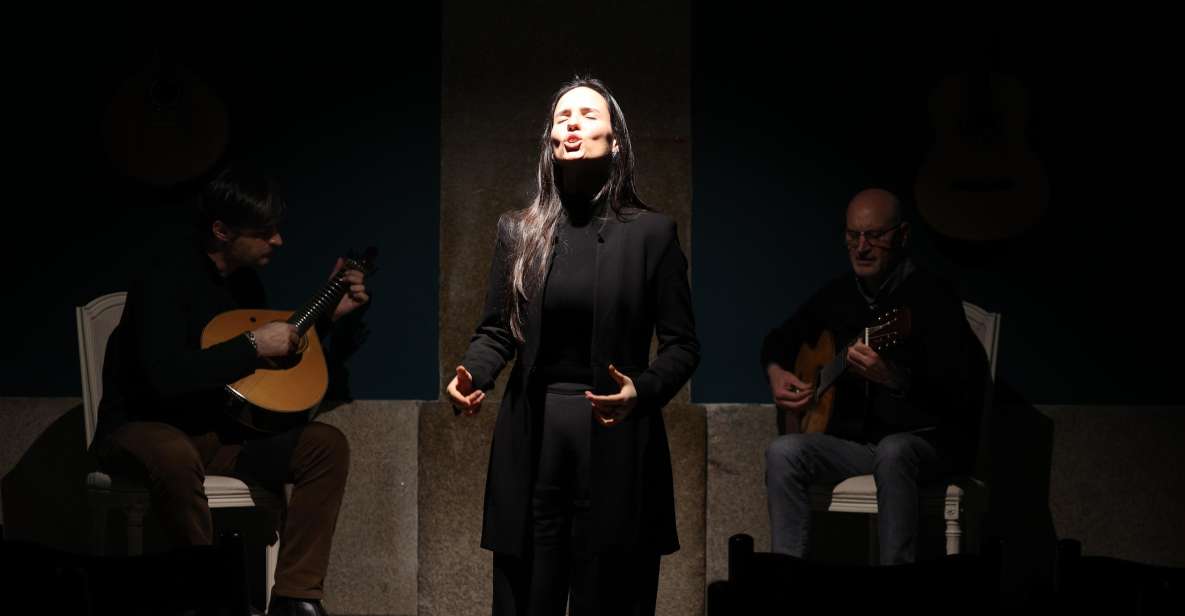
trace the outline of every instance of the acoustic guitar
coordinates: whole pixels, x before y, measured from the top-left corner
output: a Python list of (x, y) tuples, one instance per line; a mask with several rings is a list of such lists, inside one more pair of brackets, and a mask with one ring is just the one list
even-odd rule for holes
[[(805, 343), (801, 346), (795, 362), (794, 373), (799, 379), (814, 386), (812, 401), (801, 415), (797, 427), (791, 424), (795, 419), (795, 413), (780, 411), (783, 432), (825, 432), (830, 418), (834, 402), (835, 391), (831, 388), (848, 367), (846, 346), (837, 347), (834, 333), (824, 330), (814, 344)], [(911, 334), (911, 313), (906, 307), (888, 311), (878, 316), (872, 325), (864, 328), (861, 340), (878, 353), (899, 344)]]
[(314, 325), (319, 318), (335, 308), (348, 289), (349, 284), (345, 279), (346, 271), (353, 269), (368, 275), (373, 272), (376, 249), (368, 248), (361, 259), (348, 258), (341, 269), (298, 311), (241, 309), (224, 312), (213, 318), (202, 331), (201, 348), (206, 348), (233, 338), (271, 322), (283, 321), (296, 326), (300, 341), (298, 349), (290, 355), (276, 358), (260, 358), (260, 366), (251, 374), (224, 387), (228, 393), (226, 409), (233, 417), (250, 428), (265, 432), (281, 432), (311, 420), (328, 388), (328, 370), (321, 344)]

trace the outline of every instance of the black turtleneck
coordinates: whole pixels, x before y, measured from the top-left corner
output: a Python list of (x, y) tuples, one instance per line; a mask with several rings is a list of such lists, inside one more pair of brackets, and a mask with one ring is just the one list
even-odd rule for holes
[(591, 346), (596, 268), (596, 255), (599, 219), (588, 212), (576, 211), (569, 206), (557, 229), (554, 260), (544, 290), (540, 348), (537, 366), (543, 378), (550, 382), (592, 383)]

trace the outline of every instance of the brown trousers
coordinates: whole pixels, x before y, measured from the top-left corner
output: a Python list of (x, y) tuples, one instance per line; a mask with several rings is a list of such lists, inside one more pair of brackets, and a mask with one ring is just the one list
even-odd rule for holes
[(261, 482), (293, 483), (293, 490), (282, 522), (280, 549), (273, 594), (297, 598), (321, 599), (335, 527), (348, 473), (350, 451), (344, 434), (330, 425), (314, 422), (281, 434), (257, 437), (232, 430), (189, 435), (171, 424), (135, 420), (116, 429), (96, 451), (102, 469), (111, 472), (144, 476), (156, 511), (168, 536), (178, 545), (205, 545), (213, 542), (212, 520), (203, 486), (206, 473), (228, 475)]

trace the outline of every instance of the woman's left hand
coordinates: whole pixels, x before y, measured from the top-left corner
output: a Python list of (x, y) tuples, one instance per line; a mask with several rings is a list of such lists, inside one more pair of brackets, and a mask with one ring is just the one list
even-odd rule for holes
[(615, 425), (626, 418), (637, 404), (637, 392), (634, 386), (632, 379), (619, 371), (611, 364), (608, 371), (621, 388), (617, 394), (599, 396), (585, 390), (585, 397), (591, 403), (594, 416), (600, 424), (607, 427)]

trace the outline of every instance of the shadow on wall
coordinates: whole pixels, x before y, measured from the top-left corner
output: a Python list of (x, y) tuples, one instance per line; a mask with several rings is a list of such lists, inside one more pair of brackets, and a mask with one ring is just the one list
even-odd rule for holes
[[(150, 509), (144, 519), (142, 543), (146, 556), (92, 556), (92, 511), (87, 497), (86, 476), (97, 469), (96, 461), (85, 449), (82, 405), (75, 405), (56, 419), (35, 439), (9, 473), (0, 482), (3, 510), (3, 536), (6, 565), (20, 566), (15, 554), (29, 555), (29, 569), (21, 573), (35, 588), (50, 587), (60, 582), (61, 593), (78, 592), (57, 598), (67, 603), (85, 600), (98, 605), (121, 606), (121, 595), (141, 597), (145, 606), (152, 605), (158, 589), (133, 580), (152, 578), (148, 572), (138, 578), (120, 578), (109, 570), (153, 572), (154, 563), (174, 562), (188, 570), (198, 570), (211, 559), (231, 558), (238, 569), (252, 572), (247, 576), (236, 573), (235, 584), (246, 578), (251, 601), (262, 607), (264, 600), (264, 545), (274, 540), (278, 522), (278, 511), (262, 515), (254, 508), (217, 509), (212, 512), (218, 542), (232, 536), (235, 546), (228, 552), (171, 547), (158, 519)], [(107, 517), (100, 554), (125, 555), (128, 549), (127, 518), (113, 510)], [(192, 586), (179, 575), (158, 577), (165, 586), (178, 589), (184, 597), (199, 595), (186, 592)], [(103, 580), (103, 591), (87, 590), (98, 580)], [(238, 600), (238, 594), (233, 597), (214, 597), (217, 601)], [(195, 579), (212, 579), (205, 572)], [(41, 571), (42, 577), (35, 577), (34, 570)]]
[(88, 551), (89, 514), (85, 484), (87, 474), (95, 469), (95, 463), (86, 451), (82, 405), (72, 408), (56, 420), (34, 441), (11, 471), (0, 480), (0, 492), (3, 504), (4, 536), (5, 541), (26, 541), (68, 552), (80, 553)]
[(1006, 381), (1000, 380), (996, 385), (992, 410), (985, 423), (986, 433), (982, 441), (979, 474), (987, 479), (990, 491), (989, 507), (983, 522), (983, 538), (1000, 540), (1001, 576), (1001, 602), (1006, 605), (1012, 602), (1029, 605), (1052, 592), (1057, 540), (1049, 504), (1053, 441), (1053, 422), (1017, 393)]

